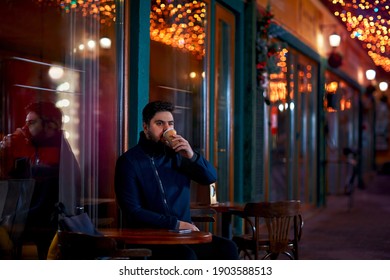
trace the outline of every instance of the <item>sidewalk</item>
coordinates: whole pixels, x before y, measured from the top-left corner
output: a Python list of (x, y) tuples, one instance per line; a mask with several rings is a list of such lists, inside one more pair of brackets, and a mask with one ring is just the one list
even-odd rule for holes
[(340, 195), (331, 195), (327, 197), (327, 204), (325, 208), (317, 210), (317, 213), (311, 213), (305, 220), (300, 246), (300, 250), (299, 255), (301, 260), (390, 260), (390, 175), (376, 175), (364, 190), (356, 189), (354, 193), (354, 199), (352, 209), (348, 211), (348, 196)]

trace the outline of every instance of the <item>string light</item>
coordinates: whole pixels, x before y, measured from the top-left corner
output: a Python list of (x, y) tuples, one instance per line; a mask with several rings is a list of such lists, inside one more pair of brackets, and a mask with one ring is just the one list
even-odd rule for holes
[(81, 13), (84, 16), (91, 16), (99, 20), (101, 24), (105, 24), (110, 25), (116, 20), (116, 9), (115, 0), (35, 0), (38, 4), (42, 5), (59, 7), (68, 14), (72, 11)]
[[(206, 2), (194, 0), (193, 1), (179, 0), (153, 0), (151, 4), (150, 21), (150, 39), (185, 51), (193, 53), (198, 59), (202, 59), (205, 54), (205, 44)], [(74, 11), (80, 13), (84, 16), (91, 16), (99, 20), (101, 24), (105, 24), (109, 25), (116, 20), (116, 11), (115, 0), (34, 0), (40, 5), (59, 7), (67, 13)]]
[(201, 1), (165, 0), (152, 0), (150, 19), (150, 39), (194, 54), (200, 60), (205, 54), (205, 36), (206, 8), (206, 3)]
[(351, 38), (359, 40), (367, 51), (368, 54), (377, 66), (382, 67), (386, 72), (390, 72), (390, 42), (389, 38), (390, 12), (390, 8), (387, 0), (326, 0), (331, 3), (330, 7), (335, 16), (340, 18), (345, 25), (349, 33)]

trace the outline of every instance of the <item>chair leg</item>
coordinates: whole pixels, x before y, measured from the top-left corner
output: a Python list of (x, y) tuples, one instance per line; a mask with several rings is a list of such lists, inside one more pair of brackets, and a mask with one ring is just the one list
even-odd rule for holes
[(273, 260), (274, 260), (278, 259), (279, 255), (278, 253), (271, 253), (270, 255), (270, 259)]
[(293, 253), (294, 259), (298, 260), (299, 259), (298, 256), (298, 247), (296, 247), (293, 249)]
[[(268, 252), (262, 259), (265, 260), (267, 259), (274, 260), (278, 259), (279, 255), (279, 253)], [(294, 259), (293, 255), (288, 252), (283, 252), (282, 254), (286, 255), (290, 260), (294, 260)]]
[(238, 249), (238, 254), (241, 255), (243, 256), (241, 257), (245, 260), (246, 259), (252, 260), (254, 258), (252, 257), (250, 252), (247, 251), (249, 250), (243, 249)]
[(258, 260), (259, 258), (259, 252), (257, 248), (255, 248), (254, 257), (255, 260)]
[(282, 253), (289, 257), (290, 260), (294, 260), (295, 258), (293, 257), (295, 256), (288, 252), (284, 252)]
[(273, 254), (269, 252), (267, 253), (266, 253), (265, 257), (264, 255), (262, 259), (265, 260), (269, 258), (271, 258), (269, 257)]

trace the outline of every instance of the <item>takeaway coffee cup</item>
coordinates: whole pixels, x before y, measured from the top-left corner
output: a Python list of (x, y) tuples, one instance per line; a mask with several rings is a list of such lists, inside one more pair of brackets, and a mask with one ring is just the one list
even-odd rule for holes
[(164, 130), (163, 137), (167, 142), (168, 142), (171, 147), (172, 145), (172, 143), (173, 135), (177, 135), (175, 134), (177, 133), (175, 129), (171, 128), (170, 128), (165, 131)]

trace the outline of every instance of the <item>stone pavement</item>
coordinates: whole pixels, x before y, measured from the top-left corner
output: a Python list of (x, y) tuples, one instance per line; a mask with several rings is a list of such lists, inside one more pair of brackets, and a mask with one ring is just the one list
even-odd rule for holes
[(348, 196), (342, 195), (329, 195), (327, 198), (327, 204), (324, 208), (318, 209), (313, 213), (304, 213), (305, 222), (300, 245), (300, 260), (390, 260), (390, 175), (382, 174), (376, 174), (370, 181), (364, 190), (359, 189), (355, 189), (352, 208), (348, 210)]

